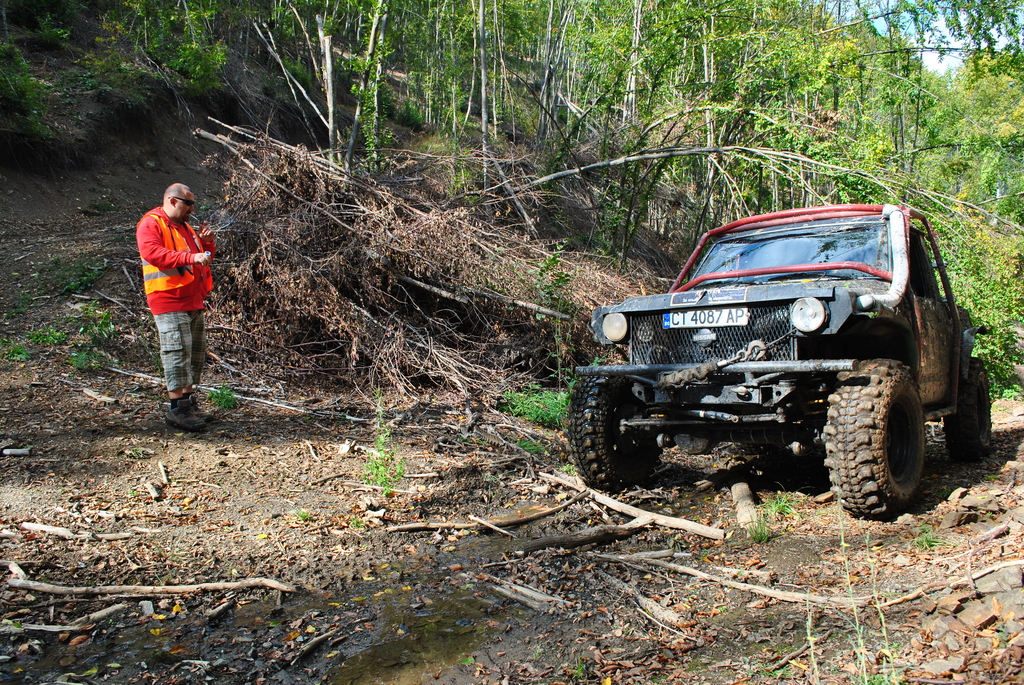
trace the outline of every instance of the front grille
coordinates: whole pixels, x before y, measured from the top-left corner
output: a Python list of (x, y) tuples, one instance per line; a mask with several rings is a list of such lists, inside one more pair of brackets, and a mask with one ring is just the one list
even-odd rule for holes
[(719, 338), (705, 348), (693, 341), (693, 337), (700, 329), (667, 329), (662, 327), (663, 313), (648, 314), (630, 317), (630, 364), (643, 364), (703, 363), (707, 361), (731, 358), (751, 342), (759, 339), (769, 345), (768, 359), (788, 361), (796, 359), (796, 340), (792, 337), (771, 345), (792, 330), (788, 305), (749, 307), (749, 322), (747, 326), (723, 327), (712, 329)]

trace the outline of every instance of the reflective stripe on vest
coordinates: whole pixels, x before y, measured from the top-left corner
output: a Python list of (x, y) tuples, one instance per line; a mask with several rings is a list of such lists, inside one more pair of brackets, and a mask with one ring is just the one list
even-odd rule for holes
[[(142, 259), (145, 294), (149, 294), (154, 292), (171, 290), (182, 287), (192, 282), (194, 278), (191, 265), (176, 268), (169, 270), (162, 270)], [(162, 216), (155, 213), (151, 213), (144, 216), (140, 223), (148, 217), (154, 218), (158, 224), (162, 241), (165, 248), (170, 250), (191, 253), (187, 244), (179, 232), (170, 228)], [(196, 245), (200, 246), (201, 242), (190, 225), (186, 223), (185, 227), (191, 232)], [(212, 276), (206, 279), (207, 291), (212, 290)]]

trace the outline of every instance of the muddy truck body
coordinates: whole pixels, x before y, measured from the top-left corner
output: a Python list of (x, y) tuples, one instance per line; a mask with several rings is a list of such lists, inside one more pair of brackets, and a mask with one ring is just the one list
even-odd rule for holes
[(701, 455), (720, 443), (785, 448), (799, 455), (822, 451), (833, 488), (846, 511), (863, 518), (888, 518), (904, 510), (916, 497), (925, 458), (924, 422), (943, 419), (948, 452), (953, 460), (977, 460), (988, 454), (991, 432), (989, 392), (984, 365), (971, 354), (976, 334), (984, 332), (955, 301), (935, 234), (926, 217), (913, 209), (888, 205), (842, 205), (790, 210), (746, 218), (705, 233), (668, 293), (634, 298), (593, 311), (591, 326), (599, 342), (627, 347), (629, 364), (580, 367), (566, 420), (571, 453), (584, 480), (593, 487), (613, 491), (648, 481), (667, 447)]

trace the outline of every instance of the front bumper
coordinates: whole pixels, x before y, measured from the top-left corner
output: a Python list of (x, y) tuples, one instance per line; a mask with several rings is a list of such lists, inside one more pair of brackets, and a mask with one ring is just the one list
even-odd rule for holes
[[(839, 360), (759, 361), (737, 362), (719, 368), (718, 373), (751, 373), (755, 374), (786, 373), (842, 372), (854, 370), (855, 359), (841, 359)], [(590, 377), (623, 376), (655, 377), (662, 374), (696, 367), (700, 364), (661, 364), (659, 365), (616, 365), (576, 367), (576, 373), (580, 376)]]

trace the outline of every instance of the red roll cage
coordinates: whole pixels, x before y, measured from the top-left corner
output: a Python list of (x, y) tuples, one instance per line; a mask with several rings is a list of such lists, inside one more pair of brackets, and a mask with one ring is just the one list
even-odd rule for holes
[[(883, 205), (846, 204), (807, 208), (798, 208), (744, 218), (714, 229), (702, 235), (688, 260), (670, 288), (669, 293), (685, 291), (705, 281), (739, 277), (845, 269), (855, 269), (886, 280), (892, 280), (892, 273), (858, 262), (839, 262), (824, 264), (807, 264), (757, 268), (705, 274), (691, 281), (683, 283), (710, 239), (731, 233), (815, 220), (867, 216), (882, 216)], [(905, 207), (901, 207), (908, 215), (924, 222), (928, 234), (934, 243), (934, 236), (926, 218), (918, 211)]]

